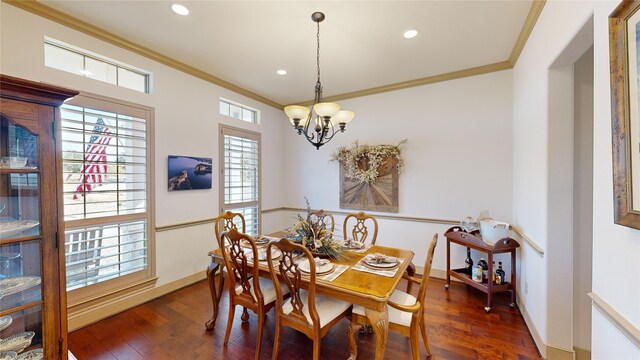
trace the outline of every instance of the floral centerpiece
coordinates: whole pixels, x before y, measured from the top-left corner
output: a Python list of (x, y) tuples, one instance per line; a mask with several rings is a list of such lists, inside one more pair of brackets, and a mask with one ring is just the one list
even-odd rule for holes
[(311, 210), (308, 199), (305, 197), (307, 209), (307, 215), (305, 219), (299, 214), (297, 215), (298, 221), (289, 231), (293, 234), (286, 237), (291, 241), (300, 244), (308, 249), (312, 254), (323, 257), (330, 257), (336, 259), (341, 256), (341, 247), (340, 243), (333, 240), (333, 232), (326, 228), (325, 225), (317, 219), (311, 216)]

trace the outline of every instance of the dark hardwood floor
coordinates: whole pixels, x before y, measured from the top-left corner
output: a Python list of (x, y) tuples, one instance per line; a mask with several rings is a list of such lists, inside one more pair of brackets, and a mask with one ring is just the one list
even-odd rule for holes
[[(221, 313), (213, 330), (207, 331), (204, 325), (211, 315), (211, 302), (207, 283), (202, 281), (76, 331), (69, 335), (69, 348), (78, 359), (132, 360), (141, 359), (155, 360), (176, 359), (254, 359), (254, 354), (257, 318), (252, 313), (248, 323), (240, 323), (241, 308), (237, 309), (229, 344), (225, 349), (223, 343), (228, 313), (227, 296), (223, 296), (220, 308)], [(483, 308), (486, 298), (483, 293), (459, 283), (453, 283), (448, 291), (444, 289), (444, 281), (432, 278), (427, 291), (426, 317), (429, 339), (434, 359), (541, 359), (532, 338), (518, 310), (508, 309), (509, 298), (507, 293), (495, 295), (492, 313), (486, 314)], [(348, 338), (348, 320), (344, 319), (335, 326), (322, 341), (321, 359), (347, 359), (349, 355)], [(279, 359), (311, 359), (312, 342), (303, 335), (290, 329), (283, 329)], [(385, 358), (397, 360), (412, 358), (408, 339), (390, 331)], [(272, 309), (265, 324), (261, 359), (271, 359), (275, 321)], [(375, 342), (374, 335), (357, 333), (356, 337), (358, 348), (358, 359), (372, 359)], [(421, 358), (426, 358), (426, 351), (421, 343)], [(401, 290), (407, 286), (402, 282)]]

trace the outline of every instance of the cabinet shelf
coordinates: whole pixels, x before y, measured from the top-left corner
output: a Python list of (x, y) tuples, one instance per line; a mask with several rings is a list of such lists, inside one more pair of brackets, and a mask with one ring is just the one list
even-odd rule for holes
[[(507, 291), (511, 291), (511, 307), (515, 307), (516, 291), (516, 261), (515, 250), (520, 246), (518, 242), (511, 238), (505, 238), (498, 240), (494, 245), (489, 245), (482, 240), (478, 231), (468, 233), (460, 227), (456, 226), (449, 229), (445, 234), (447, 241), (447, 283), (444, 287), (448, 289), (452, 277), (466, 284), (487, 294), (487, 305), (484, 310), (488, 312), (491, 310), (493, 294)], [(473, 280), (465, 268), (451, 269), (451, 262), (450, 253), (451, 243), (467, 247), (487, 254), (488, 260), (488, 273), (493, 274), (495, 270), (493, 268), (493, 255), (501, 253), (511, 253), (511, 282), (500, 284), (495, 284), (489, 281), (477, 282)]]

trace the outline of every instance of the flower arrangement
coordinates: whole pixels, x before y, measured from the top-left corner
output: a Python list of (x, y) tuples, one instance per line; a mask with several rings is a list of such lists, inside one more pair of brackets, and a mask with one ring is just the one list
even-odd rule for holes
[[(350, 147), (343, 146), (338, 148), (331, 156), (331, 161), (338, 161), (344, 165), (347, 177), (359, 180), (360, 182), (373, 183), (378, 179), (378, 168), (390, 155), (395, 161), (395, 165), (399, 173), (403, 171), (404, 161), (401, 155), (400, 147), (407, 142), (406, 138), (397, 145), (367, 145), (369, 144), (360, 145), (356, 142)], [(364, 161), (368, 164), (364, 170), (361, 165)]]
[(327, 256), (336, 259), (341, 256), (341, 245), (337, 242), (333, 240), (333, 232), (325, 228), (324, 224), (320, 223), (317, 219), (315, 220), (310, 216), (311, 210), (308, 199), (305, 197), (307, 209), (307, 217), (303, 218), (299, 213), (297, 216), (298, 220), (296, 224), (290, 229), (291, 235), (287, 237), (289, 240), (302, 245), (311, 251), (311, 252), (320, 256)]

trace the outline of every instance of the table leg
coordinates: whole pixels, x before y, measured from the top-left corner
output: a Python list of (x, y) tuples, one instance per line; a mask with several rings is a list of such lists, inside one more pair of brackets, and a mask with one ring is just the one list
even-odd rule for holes
[(379, 311), (370, 309), (365, 309), (365, 313), (368, 319), (373, 328), (376, 338), (376, 343), (375, 360), (383, 360), (386, 347), (388, 332), (389, 329), (388, 312), (386, 305), (383, 310)]
[(448, 289), (450, 285), (450, 241), (447, 237), (446, 254), (446, 280), (445, 289)]
[[(219, 302), (222, 294), (224, 283), (224, 279), (220, 265), (212, 260), (208, 267), (206, 272), (211, 295), (212, 301), (213, 314), (211, 319), (207, 321), (205, 325), (207, 330), (213, 329), (218, 315), (219, 309)], [(220, 277), (220, 286), (218, 291), (216, 284), (216, 277)]]

